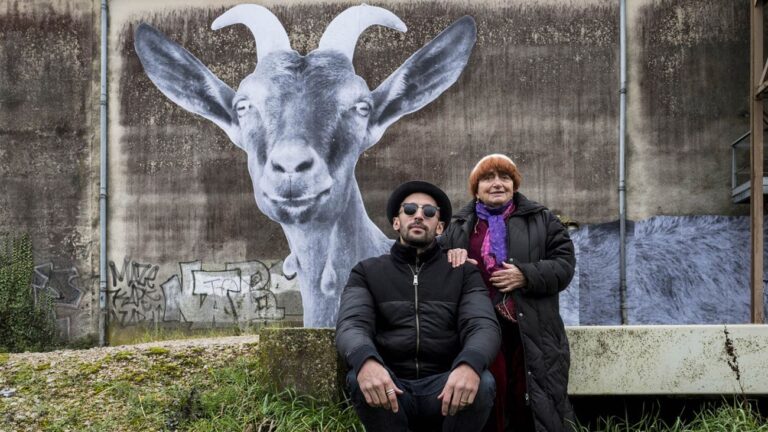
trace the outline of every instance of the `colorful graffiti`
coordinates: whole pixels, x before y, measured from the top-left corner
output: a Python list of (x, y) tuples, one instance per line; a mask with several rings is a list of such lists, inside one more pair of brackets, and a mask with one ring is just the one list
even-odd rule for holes
[[(258, 60), (257, 68), (233, 90), (185, 49), (145, 23), (138, 25), (135, 34), (135, 49), (147, 75), (162, 93), (179, 106), (211, 121), (221, 128), (234, 144), (248, 153), (248, 165), (257, 206), (268, 217), (281, 224), (292, 252), (283, 265), (286, 274), (297, 273), (302, 296), (304, 324), (309, 327), (329, 327), (335, 325), (340, 295), (351, 267), (361, 260), (388, 252), (392, 241), (368, 218), (354, 173), (358, 156), (378, 142), (388, 127), (404, 116), (422, 109), (455, 83), (466, 66), (476, 40), (476, 24), (470, 16), (458, 20), (417, 51), (374, 90), (370, 91), (363, 78), (356, 74), (352, 60), (359, 35), (370, 26), (379, 25), (404, 32), (407, 27), (396, 15), (382, 8), (363, 5), (348, 8), (331, 21), (320, 39), (318, 48), (304, 56), (291, 49), (288, 35), (276, 16), (262, 6), (242, 4), (227, 11), (213, 22), (212, 28), (217, 29), (236, 24), (246, 24), (256, 40)], [(238, 285), (223, 282), (234, 275), (221, 274), (205, 280), (195, 280), (195, 288), (203, 295), (224, 299), (238, 293)], [(237, 309), (233, 303), (214, 301), (218, 317), (225, 318)]]
[(111, 321), (125, 327), (145, 323), (176, 322), (187, 323), (193, 326), (211, 326), (219, 324), (244, 324), (256, 322), (281, 320), (285, 318), (285, 308), (278, 306), (278, 301), (273, 289), (290, 290), (282, 276), (273, 274), (275, 264), (271, 267), (260, 261), (228, 263), (220, 270), (204, 270), (201, 261), (179, 263), (180, 271), (161, 283), (156, 282), (159, 266), (140, 262), (125, 258), (120, 271), (114, 262), (110, 262), (110, 277), (108, 293)]

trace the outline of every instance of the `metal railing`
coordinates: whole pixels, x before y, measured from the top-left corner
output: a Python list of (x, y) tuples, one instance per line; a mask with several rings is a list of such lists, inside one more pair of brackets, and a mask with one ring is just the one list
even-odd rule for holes
[[(750, 184), (750, 163), (749, 159), (750, 141), (750, 132), (747, 132), (734, 141), (731, 145), (731, 177), (732, 199), (734, 203), (744, 203), (748, 202), (751, 195)], [(768, 184), (764, 176), (763, 185), (764, 195)], [(765, 159), (763, 162), (764, 172), (768, 172), (768, 166)]]

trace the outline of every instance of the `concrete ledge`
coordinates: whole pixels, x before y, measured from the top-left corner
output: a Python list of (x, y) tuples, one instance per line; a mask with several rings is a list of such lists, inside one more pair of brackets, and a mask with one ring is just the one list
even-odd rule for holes
[(768, 394), (768, 325), (695, 325), (687, 326), (655, 325), (651, 326), (580, 326), (567, 328), (571, 351), (569, 395), (669, 395)]
[[(571, 360), (569, 394), (573, 396), (624, 395), (728, 395), (733, 394), (768, 395), (768, 325), (701, 325), (687, 326), (656, 325), (652, 326), (575, 326), (566, 328), (571, 348)], [(344, 366), (335, 349), (333, 329), (283, 328), (265, 328), (260, 331), (259, 357), (265, 371), (263, 379), (278, 390), (288, 387), (323, 400), (339, 400), (343, 386)]]

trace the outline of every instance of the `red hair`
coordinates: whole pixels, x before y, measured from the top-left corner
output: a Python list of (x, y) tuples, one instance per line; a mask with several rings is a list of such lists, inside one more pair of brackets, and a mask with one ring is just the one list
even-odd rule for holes
[(482, 158), (475, 166), (472, 170), (469, 176), (468, 183), (470, 192), (473, 197), (477, 195), (479, 180), (487, 174), (494, 171), (499, 174), (506, 174), (513, 178), (514, 186), (514, 191), (517, 191), (522, 181), (522, 177), (515, 164), (509, 157), (501, 154), (492, 154)]

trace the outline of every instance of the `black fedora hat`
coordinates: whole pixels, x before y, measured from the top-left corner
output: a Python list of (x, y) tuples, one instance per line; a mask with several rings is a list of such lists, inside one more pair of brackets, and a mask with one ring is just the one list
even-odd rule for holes
[(424, 193), (432, 197), (435, 201), (440, 210), (440, 215), (439, 219), (446, 225), (451, 221), (452, 211), (451, 203), (447, 195), (438, 187), (428, 182), (422, 181), (410, 181), (402, 184), (395, 189), (390, 196), (387, 205), (387, 217), (390, 224), (399, 212), (400, 207), (404, 199), (408, 196), (414, 193)]

